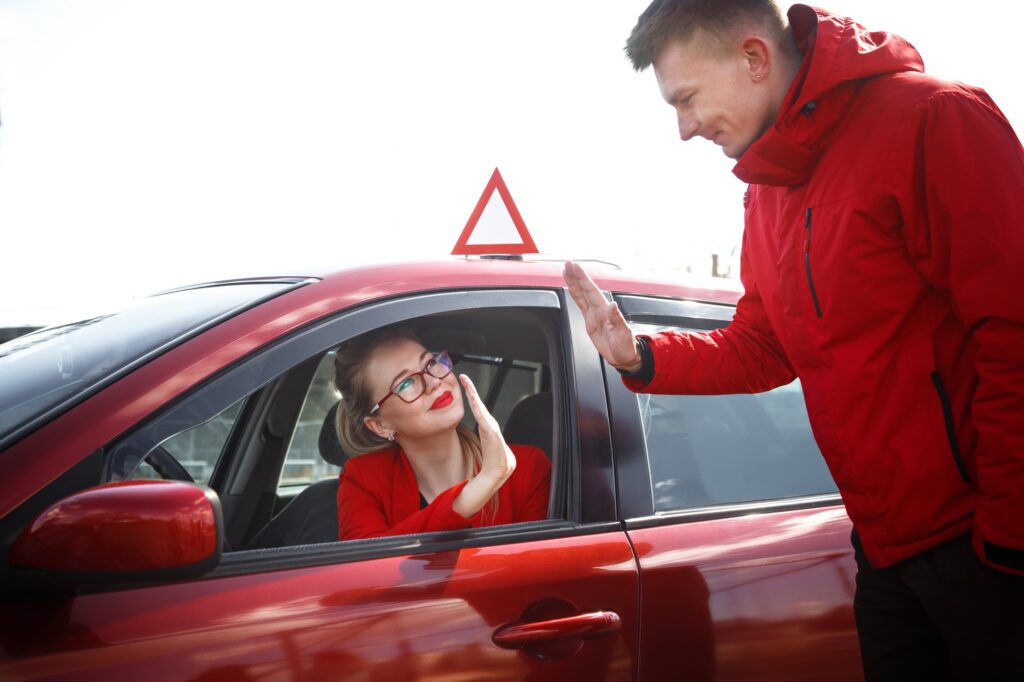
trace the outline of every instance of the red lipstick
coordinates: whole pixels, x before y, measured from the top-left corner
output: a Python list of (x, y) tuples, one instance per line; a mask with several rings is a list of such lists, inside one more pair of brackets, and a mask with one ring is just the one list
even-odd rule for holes
[(454, 399), (451, 391), (445, 391), (432, 403), (430, 410), (440, 409), (441, 408), (446, 407), (452, 403)]

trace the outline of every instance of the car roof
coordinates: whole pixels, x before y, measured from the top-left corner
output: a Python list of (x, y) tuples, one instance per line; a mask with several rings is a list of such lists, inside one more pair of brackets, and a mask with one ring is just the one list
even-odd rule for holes
[[(321, 280), (316, 288), (332, 290), (348, 299), (347, 303), (372, 300), (415, 291), (432, 291), (469, 287), (473, 288), (522, 287), (559, 288), (564, 286), (562, 275), (565, 260), (542, 257), (486, 257), (453, 257), (446, 259), (375, 264), (337, 269), (319, 268), (301, 274), (287, 273), (210, 283), (194, 286), (208, 286), (241, 281), (256, 281), (311, 278)], [(738, 281), (721, 278), (699, 277), (682, 273), (658, 273), (626, 270), (608, 262), (580, 260), (581, 264), (602, 290), (620, 294), (632, 294), (681, 298), (706, 302), (734, 305), (743, 293)]]

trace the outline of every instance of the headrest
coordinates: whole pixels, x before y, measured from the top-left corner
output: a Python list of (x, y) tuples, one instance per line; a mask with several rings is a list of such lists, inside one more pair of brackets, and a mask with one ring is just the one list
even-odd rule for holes
[(340, 400), (328, 410), (319, 433), (318, 446), (320, 454), (325, 461), (334, 466), (343, 467), (349, 456), (341, 447), (336, 427), (336, 415), (340, 404)]
[(503, 434), (507, 443), (531, 445), (541, 448), (550, 458), (550, 450), (552, 446), (553, 430), (552, 413), (553, 409), (552, 392), (546, 391), (527, 396), (520, 400), (513, 408), (506, 423)]

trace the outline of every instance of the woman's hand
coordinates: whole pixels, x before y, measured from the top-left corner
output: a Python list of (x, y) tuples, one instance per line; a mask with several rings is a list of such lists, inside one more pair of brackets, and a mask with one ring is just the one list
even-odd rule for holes
[(484, 405), (472, 381), (466, 375), (462, 374), (458, 378), (464, 389), (472, 412), (478, 424), (482, 455), (482, 466), (478, 474), (468, 481), (451, 505), (455, 512), (468, 519), (478, 513), (512, 474), (516, 466), (516, 459), (514, 454), (505, 442), (497, 422)]
[(474, 385), (467, 375), (460, 374), (459, 379), (465, 391), (473, 415), (477, 421), (482, 453), (482, 465), (480, 474), (495, 480), (499, 486), (512, 474), (516, 466), (515, 456), (504, 440), (496, 420), (483, 403)]

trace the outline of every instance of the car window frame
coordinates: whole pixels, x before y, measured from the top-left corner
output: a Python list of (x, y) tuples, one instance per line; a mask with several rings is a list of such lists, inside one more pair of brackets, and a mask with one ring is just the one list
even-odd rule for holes
[[(535, 288), (484, 288), (414, 293), (342, 310), (253, 352), (192, 389), (172, 405), (158, 412), (113, 444), (112, 451), (135, 439), (157, 443), (173, 434), (160, 433), (163, 422), (198, 423), (245, 396), (253, 396), (295, 367), (355, 336), (385, 325), (455, 310), (510, 307), (545, 308), (557, 311), (559, 323), (556, 353), (559, 367), (552, 367), (552, 388), (561, 399), (556, 424), (555, 442), (561, 452), (554, 458), (552, 508), (565, 508), (565, 518), (486, 528), (254, 550), (239, 550), (225, 553), (219, 565), (201, 579), (352, 561), (389, 556), (444, 551), (454, 548), (523, 542), (540, 539), (621, 530), (614, 517), (614, 489), (606, 404), (600, 367), (600, 359), (586, 335), (584, 320), (574, 305), (567, 306), (565, 289)], [(595, 427), (580, 435), (576, 426), (580, 409), (589, 415), (585, 421)], [(583, 490), (604, 478), (609, 485), (592, 495), (583, 495)], [(590, 468), (599, 470), (589, 483), (580, 482)], [(591, 468), (582, 460), (589, 457), (598, 464)]]
[[(650, 466), (639, 401), (636, 395), (625, 386), (616, 370), (605, 364), (604, 369), (612, 428), (612, 443), (615, 450), (616, 476), (621, 485), (628, 488), (630, 495), (620, 495), (620, 515), (628, 529), (732, 517), (753, 513), (783, 511), (842, 505), (839, 493), (797, 496), (779, 499), (723, 504), (697, 508), (656, 511)], [(733, 317), (736, 306), (694, 300), (623, 294), (609, 295), (608, 299), (615, 301), (629, 323), (655, 324), (704, 330), (711, 330), (726, 327)]]

